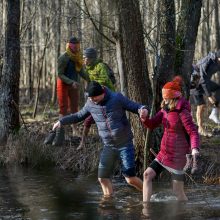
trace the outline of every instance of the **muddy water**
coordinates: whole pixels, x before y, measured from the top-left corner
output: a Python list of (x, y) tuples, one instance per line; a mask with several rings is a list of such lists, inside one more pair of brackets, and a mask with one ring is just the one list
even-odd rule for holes
[(116, 178), (113, 180), (115, 188), (115, 197), (112, 199), (103, 199), (101, 190), (95, 176), (85, 177), (75, 177), (71, 172), (67, 172), (54, 170), (40, 171), (36, 171), (29, 169), (14, 168), (12, 169), (1, 169), (0, 176), (0, 220), (8, 219), (25, 220), (63, 220), (82, 219), (95, 220), (114, 219), (125, 220), (148, 219), (163, 220), (175, 219), (179, 220), (186, 219), (191, 219), (195, 220), (206, 219), (213, 220), (220, 219), (220, 186), (213, 186), (197, 185), (191, 184), (187, 186), (186, 191), (189, 201), (185, 203), (178, 203), (175, 197), (172, 193), (169, 183), (154, 183), (154, 193), (152, 197), (152, 202), (145, 204), (141, 203), (142, 195), (131, 187), (128, 187), (122, 179)]

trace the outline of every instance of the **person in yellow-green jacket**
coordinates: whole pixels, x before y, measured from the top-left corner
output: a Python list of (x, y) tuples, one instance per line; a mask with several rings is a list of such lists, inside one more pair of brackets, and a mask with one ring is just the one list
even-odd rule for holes
[[(89, 76), (90, 81), (95, 81), (104, 86), (108, 88), (112, 91), (116, 91), (112, 81), (111, 80), (108, 73), (109, 69), (107, 65), (100, 59), (97, 58), (97, 51), (95, 48), (89, 47), (83, 51), (84, 66), (84, 70), (85, 74)], [(85, 119), (84, 124), (83, 132), (81, 137), (81, 141), (79, 147), (76, 149), (78, 150), (84, 147), (86, 138), (89, 132), (91, 125), (95, 123), (91, 115)]]

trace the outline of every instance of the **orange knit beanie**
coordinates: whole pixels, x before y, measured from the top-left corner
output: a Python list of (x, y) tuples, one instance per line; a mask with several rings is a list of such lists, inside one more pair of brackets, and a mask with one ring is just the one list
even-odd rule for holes
[(182, 77), (178, 76), (177, 76), (175, 77), (174, 77), (173, 81), (169, 82), (166, 83), (162, 89), (162, 93), (163, 99), (170, 99), (177, 98), (182, 96), (181, 87), (182, 89), (182, 81), (183, 83)]

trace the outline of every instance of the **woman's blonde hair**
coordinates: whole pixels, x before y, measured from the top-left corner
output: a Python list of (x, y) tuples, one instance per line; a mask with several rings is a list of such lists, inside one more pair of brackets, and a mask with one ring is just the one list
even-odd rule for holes
[[(169, 110), (174, 110), (178, 101), (179, 97), (178, 98), (170, 99), (168, 106)], [(161, 108), (164, 108), (166, 104), (165, 105), (165, 100), (162, 100), (161, 104)]]

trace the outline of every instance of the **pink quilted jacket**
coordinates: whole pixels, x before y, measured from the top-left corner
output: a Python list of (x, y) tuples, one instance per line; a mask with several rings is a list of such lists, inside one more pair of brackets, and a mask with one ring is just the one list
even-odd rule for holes
[[(186, 99), (182, 97), (179, 100), (177, 104), (176, 109), (168, 112), (162, 109), (151, 119), (147, 118), (144, 123), (145, 127), (152, 129), (156, 128), (162, 124), (164, 128), (163, 136), (161, 141), (160, 150), (156, 158), (163, 164), (167, 166), (178, 170), (182, 170), (186, 162), (186, 154), (190, 152), (190, 148), (199, 148), (199, 137), (198, 130), (192, 119), (190, 105)], [(188, 134), (190, 141), (186, 139)]]

